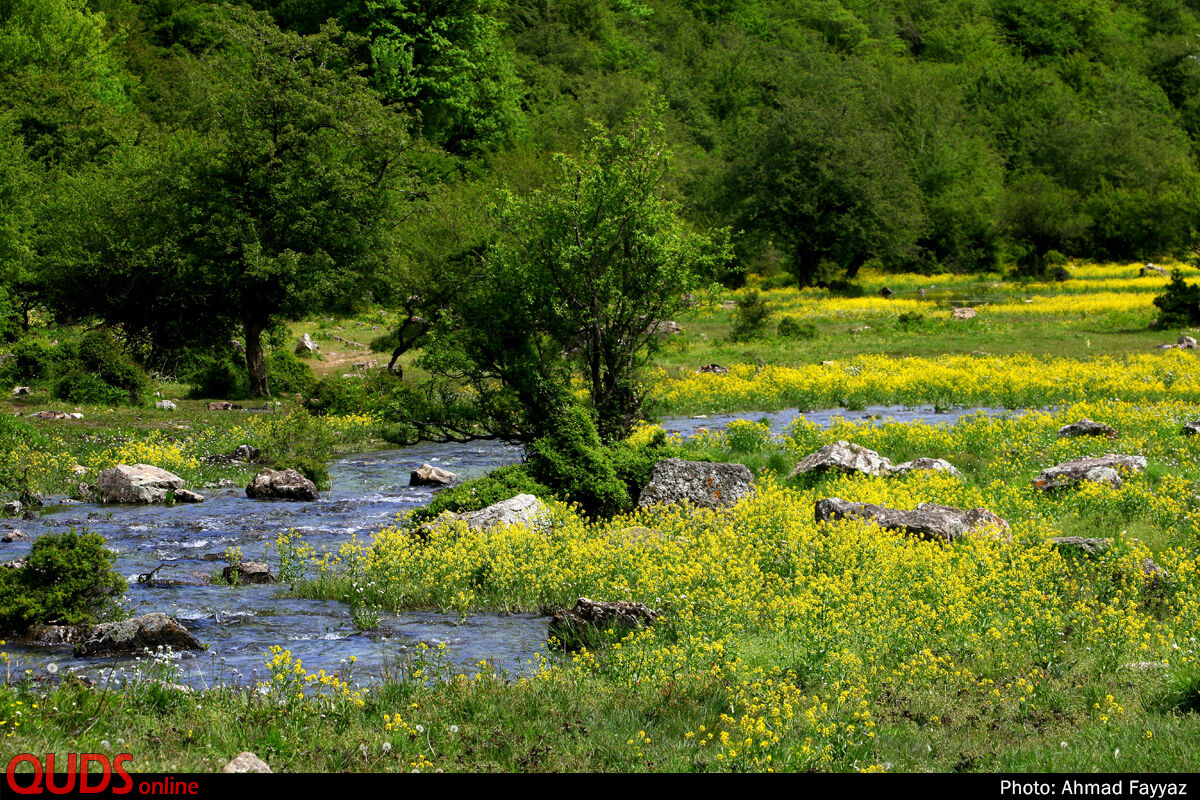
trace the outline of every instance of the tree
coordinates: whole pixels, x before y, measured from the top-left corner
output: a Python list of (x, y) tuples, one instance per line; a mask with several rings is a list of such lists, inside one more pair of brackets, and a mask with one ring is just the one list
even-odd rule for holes
[(499, 235), (486, 260), (484, 273), (459, 304), (455, 321), (457, 328), (444, 339), (460, 357), (447, 359), (444, 350), (434, 355), (469, 379), (489, 404), (492, 421), (509, 420), (505, 432), (512, 438), (528, 442), (550, 431), (574, 403), (571, 381), (580, 375), (602, 438), (609, 441), (627, 434), (643, 410), (638, 380), (648, 352), (657, 340), (655, 324), (684, 310), (684, 295), (706, 285), (729, 257), (728, 235), (696, 233), (681, 219), (679, 205), (662, 197), (661, 187), (670, 159), (655, 109), (647, 109), (625, 123), (625, 134), (609, 135), (596, 125), (579, 158), (558, 155), (559, 178), (550, 186), (523, 196), (503, 194), (497, 209)]

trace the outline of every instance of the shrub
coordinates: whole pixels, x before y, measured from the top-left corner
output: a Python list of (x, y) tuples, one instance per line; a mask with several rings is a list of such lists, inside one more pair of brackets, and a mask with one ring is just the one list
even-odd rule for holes
[(629, 491), (616, 472), (609, 450), (602, 445), (594, 423), (587, 411), (578, 406), (569, 406), (548, 428), (549, 432), (535, 440), (528, 447), (527, 466), (531, 475), (559, 494), (578, 504), (589, 515), (614, 514), (631, 506)]
[(74, 371), (64, 376), (56, 382), (53, 391), (53, 397), (79, 404), (106, 405), (119, 405), (127, 402), (130, 398), (127, 391), (109, 384), (96, 375), (86, 372)]
[(315, 458), (295, 455), (278, 458), (273, 461), (274, 468), (278, 470), (293, 469), (306, 477), (313, 482), (318, 490), (327, 491), (331, 485), (331, 479), (326, 461)]
[(144, 371), (128, 353), (113, 333), (107, 329), (98, 329), (85, 333), (72, 349), (80, 371), (92, 373), (105, 383), (127, 393), (129, 402), (136, 403), (148, 385), (148, 379)]
[(305, 405), (313, 414), (325, 414), (344, 415), (367, 412), (371, 407), (373, 398), (365, 380), (349, 380), (333, 377), (320, 379), (313, 387)]
[(11, 358), (5, 363), (5, 375), (10, 381), (25, 382), (33, 382), (49, 377), (55, 369), (58, 361), (59, 355), (49, 343), (41, 339), (30, 337), (16, 343), (11, 352)]
[(113, 568), (116, 557), (99, 534), (85, 532), (81, 534), (72, 529), (66, 533), (45, 535), (35, 541), (23, 568), (0, 570), (0, 630), (21, 631), (34, 624), (90, 624), (118, 615), (121, 611), (118, 600), (127, 588), (126, 582)]
[(1200, 285), (1188, 284), (1179, 272), (1175, 271), (1164, 293), (1154, 298), (1153, 303), (1159, 310), (1158, 322), (1162, 326), (1187, 326), (1200, 324)]
[(805, 339), (809, 340), (817, 338), (818, 332), (816, 325), (810, 322), (802, 322), (790, 317), (784, 317), (779, 321), (777, 329), (778, 335), (785, 338), (798, 339)]
[(327, 488), (329, 481), (326, 465), (332, 456), (334, 447), (334, 433), (329, 427), (305, 412), (298, 410), (272, 422), (261, 448), (262, 456), (278, 469), (294, 469), (317, 483), (319, 488), (323, 485)]
[(275, 349), (267, 358), (267, 369), (269, 386), (273, 392), (308, 395), (316, 385), (317, 381), (310, 367), (288, 349)]
[(730, 336), (733, 341), (740, 341), (753, 338), (762, 334), (765, 329), (771, 314), (771, 309), (764, 296), (756, 289), (751, 289), (743, 294), (736, 302), (736, 309), (734, 313), (734, 321)]
[(531, 494), (544, 498), (553, 497), (553, 491), (533, 478), (524, 464), (516, 464), (498, 468), (485, 476), (439, 491), (428, 505), (414, 511), (411, 518), (417, 522), (430, 520), (445, 512), (459, 513), (477, 510), (520, 494)]
[(191, 385), (189, 396), (194, 399), (205, 398), (226, 399), (245, 396), (248, 391), (245, 365), (236, 363), (230, 354), (215, 355), (207, 354), (197, 357), (181, 376), (182, 381)]

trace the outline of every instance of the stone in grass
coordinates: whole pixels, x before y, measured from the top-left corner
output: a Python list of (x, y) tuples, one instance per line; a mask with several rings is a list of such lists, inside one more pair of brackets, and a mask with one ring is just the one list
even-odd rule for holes
[(829, 522), (847, 519), (857, 519), (873, 522), (883, 528), (917, 536), (923, 539), (949, 543), (966, 534), (992, 527), (1007, 531), (1009, 527), (1005, 521), (987, 509), (977, 508), (966, 510), (930, 503), (920, 503), (915, 510), (894, 509), (878, 505), (856, 502), (849, 502), (836, 497), (820, 500), (815, 504), (814, 513), (817, 522)]
[(316, 501), (319, 497), (316, 485), (310, 480), (292, 468), (279, 471), (268, 468), (263, 468), (246, 488), (246, 495), (251, 498), (296, 501)]
[(276, 579), (271, 572), (269, 566), (264, 562), (244, 561), (224, 567), (223, 577), (226, 582), (234, 585), (243, 584), (268, 584), (275, 583)]
[(412, 471), (410, 475), (410, 486), (430, 486), (439, 487), (452, 485), (459, 480), (459, 475), (426, 463), (417, 469)]
[(574, 650), (584, 646), (593, 647), (602, 643), (605, 631), (614, 630), (619, 635), (652, 625), (658, 617), (658, 613), (641, 603), (622, 601), (613, 602), (595, 601), (588, 598), (579, 598), (572, 610), (559, 611), (549, 622), (549, 636), (565, 649)]
[(1186, 422), (1182, 427), (1181, 434), (1186, 436), (1195, 435), (1200, 435), (1200, 420)]
[(222, 769), (222, 773), (261, 773), (265, 774), (272, 773), (271, 768), (261, 759), (251, 752), (242, 752), (237, 756), (226, 764)]
[(1076, 422), (1062, 427), (1058, 431), (1058, 438), (1092, 437), (1097, 436), (1116, 439), (1118, 435), (1117, 431), (1111, 426), (1093, 421), (1087, 418), (1083, 418)]
[(122, 621), (93, 626), (86, 640), (76, 645), (75, 652), (76, 657), (92, 657), (137, 654), (145, 650), (155, 650), (160, 646), (177, 650), (200, 650), (204, 647), (192, 634), (175, 619), (160, 611)]
[(887, 475), (893, 468), (891, 461), (877, 452), (843, 439), (822, 447), (799, 462), (790, 474), (789, 479), (812, 472), (832, 470), (844, 473), (858, 472), (869, 475)]
[(656, 504), (686, 503), (699, 507), (713, 509), (730, 507), (752, 493), (754, 488), (753, 475), (744, 464), (701, 462), (672, 458), (661, 460), (655, 464), (648, 483), (640, 492), (638, 505), (644, 507)]
[(943, 459), (921, 457), (894, 466), (891, 470), (891, 474), (906, 474), (913, 471), (942, 471), (959, 478), (963, 477), (959, 470), (949, 462)]
[(1076, 459), (1045, 469), (1032, 482), (1037, 489), (1044, 491), (1070, 486), (1083, 481), (1108, 484), (1114, 487), (1120, 487), (1123, 483), (1119, 470), (1135, 472), (1143, 471), (1147, 465), (1147, 459), (1141, 456), (1114, 454), (1107, 454), (1100, 457), (1088, 457)]

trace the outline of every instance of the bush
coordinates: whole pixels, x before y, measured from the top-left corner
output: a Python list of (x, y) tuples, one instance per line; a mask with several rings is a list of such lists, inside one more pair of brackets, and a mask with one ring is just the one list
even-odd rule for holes
[(771, 314), (771, 309), (764, 296), (756, 289), (751, 289), (743, 294), (736, 302), (736, 309), (734, 315), (734, 321), (730, 336), (731, 340), (738, 341), (750, 339), (762, 334), (765, 329)]
[(802, 322), (790, 317), (784, 317), (779, 321), (777, 329), (778, 335), (785, 338), (810, 340), (818, 337), (818, 331), (816, 325), (810, 322)]
[(329, 477), (326, 465), (334, 452), (334, 434), (327, 426), (304, 411), (296, 411), (280, 419), (274, 420), (261, 447), (262, 457), (278, 469), (294, 469), (309, 478), (321, 488), (329, 486)]
[(91, 373), (108, 385), (124, 391), (130, 403), (137, 403), (148, 385), (148, 379), (144, 371), (128, 353), (113, 333), (107, 329), (97, 329), (84, 334), (73, 348), (68, 348), (78, 365), (78, 371)]
[(194, 399), (207, 398), (227, 399), (244, 397), (248, 392), (248, 383), (246, 375), (245, 365), (236, 363), (230, 354), (215, 355), (207, 354), (197, 357), (186, 371), (181, 374), (181, 379), (192, 386), (188, 396)]
[(11, 358), (5, 362), (5, 376), (8, 380), (16, 382), (34, 382), (49, 377), (55, 370), (60, 356), (49, 343), (41, 339), (30, 337), (17, 342), (11, 352)]
[(578, 406), (569, 406), (548, 428), (549, 432), (535, 440), (528, 447), (527, 466), (532, 476), (572, 502), (577, 503), (589, 516), (614, 514), (631, 507), (631, 501), (627, 487), (617, 474), (609, 450), (602, 445), (594, 423), (587, 411)]
[(53, 390), (53, 397), (79, 404), (104, 405), (118, 405), (126, 403), (130, 398), (128, 392), (120, 388), (108, 384), (95, 374), (76, 371), (68, 374), (57, 381)]
[(445, 512), (459, 513), (477, 510), (520, 494), (531, 494), (543, 498), (549, 498), (554, 495), (550, 489), (533, 478), (523, 463), (499, 468), (485, 476), (439, 491), (429, 504), (412, 512), (411, 518), (418, 522), (431, 520)]
[(47, 443), (45, 438), (27, 423), (4, 413), (0, 418), (0, 489), (21, 492), (28, 488), (24, 484), (22, 473), (14, 455), (17, 445), (30, 444), (44, 447)]
[(1200, 285), (1188, 284), (1179, 272), (1175, 271), (1167, 288), (1163, 294), (1154, 298), (1153, 303), (1159, 309), (1158, 324), (1165, 327), (1200, 325)]
[(268, 381), (272, 391), (280, 393), (308, 395), (316, 385), (317, 381), (310, 367), (290, 351), (285, 349), (275, 349), (267, 358)]
[(72, 529), (66, 533), (45, 535), (35, 541), (23, 568), (0, 570), (0, 630), (19, 632), (34, 624), (91, 624), (116, 616), (121, 612), (118, 600), (127, 588), (126, 580), (112, 570), (116, 557), (100, 535), (86, 532), (79, 534)]
[(306, 477), (313, 482), (318, 490), (327, 491), (331, 485), (331, 479), (326, 461), (315, 458), (293, 455), (279, 458), (273, 461), (274, 468), (278, 470), (293, 469)]
[(365, 380), (347, 380), (335, 377), (326, 377), (315, 383), (305, 404), (313, 414), (324, 414), (343, 415), (367, 412), (372, 407), (373, 398)]

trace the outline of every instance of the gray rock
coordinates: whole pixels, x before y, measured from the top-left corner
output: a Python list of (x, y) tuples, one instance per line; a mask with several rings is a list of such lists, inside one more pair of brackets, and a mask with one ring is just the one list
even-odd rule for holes
[(250, 752), (242, 752), (237, 756), (226, 764), (222, 769), (222, 773), (273, 773), (268, 765), (254, 754)]
[(14, 500), (8, 502), (3, 505), (3, 513), (7, 516), (16, 516), (20, 515), (23, 509), (22, 503), (18, 500)]
[(0, 569), (23, 569), (27, 561), (23, 558), (19, 558), (7, 561), (0, 562)]
[(7, 532), (0, 538), (0, 542), (7, 543), (12, 543), (18, 541), (26, 540), (30, 538), (28, 535), (18, 530), (12, 530)]
[(1196, 349), (1198, 346), (1197, 340), (1193, 337), (1185, 335), (1181, 335), (1177, 341), (1177, 346), (1181, 349)]
[(426, 463), (410, 473), (410, 486), (450, 486), (459, 480), (459, 475)]
[(1069, 536), (1067, 537), (1053, 537), (1047, 540), (1060, 550), (1072, 552), (1092, 557), (1099, 555), (1108, 549), (1114, 541), (1110, 538), (1098, 538)]
[(483, 530), (499, 526), (508, 526), (522, 524), (535, 527), (544, 522), (546, 507), (536, 496), (529, 494), (521, 494), (476, 511), (459, 514), (455, 518), (466, 522), (471, 530)]
[(994, 526), (1004, 531), (1008, 531), (1008, 524), (992, 512), (982, 508), (965, 510), (931, 503), (922, 503), (914, 510), (900, 510), (873, 504), (850, 502), (837, 498), (827, 498), (816, 502), (814, 510), (816, 522), (830, 522), (849, 518), (870, 521), (885, 529), (901, 531), (927, 540), (951, 542), (965, 534)]
[(79, 657), (90, 657), (140, 653), (146, 649), (153, 650), (160, 646), (177, 650), (203, 650), (203, 645), (176, 620), (164, 613), (152, 613), (119, 622), (101, 624), (93, 627), (85, 641), (78, 642), (74, 654)]
[(161, 410), (174, 411), (178, 409), (175, 403), (169, 400), (164, 399), (155, 403), (155, 408)]
[(1109, 425), (1098, 423), (1087, 418), (1083, 418), (1076, 422), (1061, 427), (1058, 431), (1058, 438), (1070, 438), (1100, 436), (1115, 439), (1118, 435), (1117, 431)]
[(1181, 432), (1182, 435), (1196, 435), (1200, 434), (1200, 420), (1186, 422), (1183, 426)]
[(890, 287), (884, 286), (879, 291), (879, 295), (885, 299), (890, 297), (896, 293)]
[(1152, 263), (1146, 263), (1139, 269), (1139, 277), (1144, 277), (1148, 275), (1167, 275), (1168, 273), (1166, 269)]
[(803, 459), (792, 471), (789, 478), (816, 471), (835, 470), (844, 473), (858, 472), (869, 475), (886, 475), (893, 469), (891, 461), (877, 452), (842, 439), (823, 447)]
[(718, 364), (707, 364), (695, 370), (695, 374), (724, 374), (728, 373), (729, 369)]
[(649, 482), (641, 491), (638, 505), (643, 507), (656, 504), (687, 503), (709, 509), (731, 507), (754, 491), (754, 476), (744, 464), (699, 462), (672, 458), (657, 462), (652, 471)]
[(319, 346), (311, 337), (308, 333), (304, 333), (294, 350), (297, 355), (310, 354), (316, 354), (319, 350)]
[(259, 499), (273, 499), (293, 501), (316, 501), (319, 497), (315, 484), (297, 471), (290, 469), (279, 471), (264, 467), (246, 488), (247, 497)]
[(205, 500), (204, 496), (197, 492), (185, 489), (180, 489), (174, 491), (174, 500), (178, 503), (201, 503)]
[(916, 470), (944, 471), (956, 477), (962, 478), (961, 472), (953, 465), (944, 459), (922, 457), (896, 465), (891, 468), (891, 474), (904, 474)]
[(85, 640), (90, 634), (92, 626), (88, 625), (55, 625), (35, 624), (28, 628), (25, 635), (28, 640), (42, 646), (65, 644), (73, 644)]
[(560, 611), (550, 620), (548, 633), (567, 649), (575, 649), (578, 645), (595, 641), (595, 635), (606, 629), (615, 629), (624, 633), (653, 625), (659, 614), (643, 604), (623, 601), (614, 602), (594, 601), (587, 598), (579, 598), (572, 610)]
[(663, 337), (668, 337), (674, 335), (678, 335), (683, 333), (683, 328), (678, 322), (666, 320), (653, 323), (648, 327), (646, 333)]
[(266, 584), (275, 583), (276, 579), (271, 572), (269, 566), (264, 562), (245, 561), (227, 566), (223, 569), (223, 576), (226, 582), (232, 584)]
[(13, 396), (27, 396), (31, 394), (31, 389), (27, 386), (18, 386), (13, 388), (12, 393)]
[(185, 482), (182, 478), (158, 467), (145, 464), (126, 465), (122, 464), (102, 471), (95, 484), (100, 494), (101, 502), (108, 503), (137, 504), (158, 503), (165, 502), (169, 493), (183, 488)]
[(976, 311), (972, 308), (964, 307), (962, 308), (954, 308), (952, 311), (952, 319), (961, 320), (973, 319), (976, 315)]
[(1081, 481), (1107, 483), (1115, 487), (1122, 485), (1121, 470), (1136, 472), (1146, 469), (1147, 461), (1144, 457), (1118, 454), (1107, 454), (1100, 457), (1088, 457), (1076, 459), (1043, 470), (1032, 482), (1035, 487), (1044, 491), (1073, 485)]

